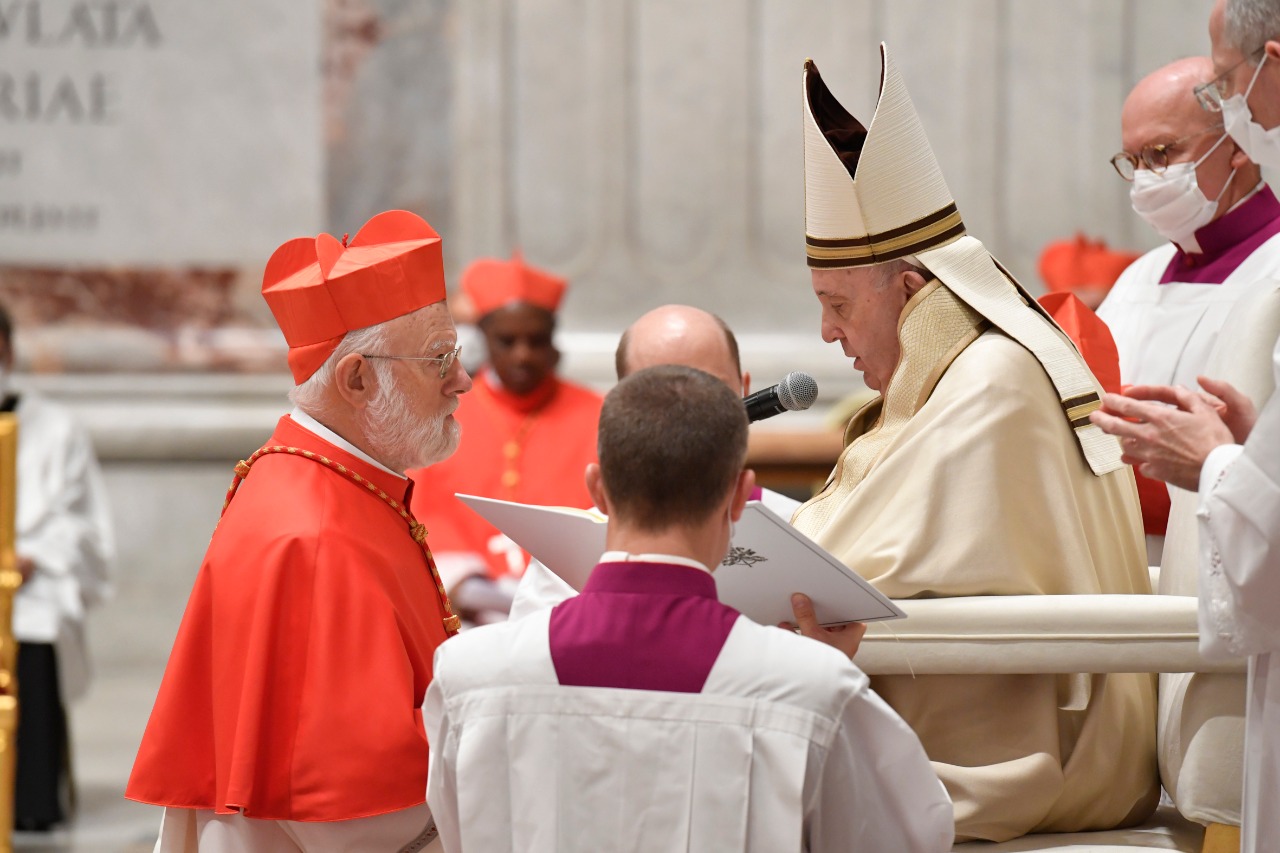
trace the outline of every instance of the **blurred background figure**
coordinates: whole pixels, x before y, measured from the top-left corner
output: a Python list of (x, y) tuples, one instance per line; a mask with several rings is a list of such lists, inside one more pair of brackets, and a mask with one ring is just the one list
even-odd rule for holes
[[(1280, 273), (1280, 205), (1258, 168), (1224, 129), (1221, 115), (1201, 108), (1195, 90), (1214, 78), (1213, 62), (1207, 57), (1189, 57), (1161, 67), (1141, 80), (1127, 97), (1120, 119), (1124, 149), (1110, 160), (1121, 178), (1129, 182), (1133, 210), (1167, 242), (1145, 254), (1123, 273), (1098, 311), (1115, 336), (1120, 362), (1121, 381), (1126, 385), (1179, 385), (1194, 389), (1231, 308), (1260, 282)], [(1150, 563), (1160, 565), (1171, 500), (1166, 484), (1137, 475)]]
[(0, 411), (17, 414), (19, 425), (17, 472), (17, 559), (23, 582), (14, 599), (13, 632), (19, 644), (17, 668), (20, 701), (14, 812), (16, 829), (44, 831), (68, 817), (73, 800), (67, 705), (87, 692), (90, 674), (85, 620), (88, 610), (110, 596), (114, 537), (102, 475), (87, 434), (65, 408), (30, 391), (17, 392), (9, 382), (14, 359), (12, 325), (8, 312), (0, 305)]
[(1103, 239), (1091, 239), (1078, 232), (1072, 239), (1052, 242), (1045, 246), (1038, 260), (1039, 274), (1049, 293), (1072, 293), (1091, 309), (1097, 309), (1123, 271), (1139, 257), (1140, 253), (1111, 249)]
[(460, 493), (533, 504), (586, 508), (592, 505), (581, 472), (596, 459), (596, 429), (602, 398), (595, 392), (556, 376), (560, 355), (554, 344), (556, 314), (566, 289), (566, 280), (528, 265), (518, 253), (509, 260), (483, 259), (475, 262), (463, 273), (460, 290), (472, 309), (484, 338), (489, 358), (475, 378), (474, 390), (463, 400), (455, 416), (463, 432), (459, 451), (443, 463), (414, 471), (413, 513), (427, 525), (436, 562), (455, 607), (467, 621), (484, 623), (506, 619), (517, 583), (528, 564), (528, 555), (454, 496)]
[(1103, 240), (1092, 240), (1078, 232), (1073, 239), (1054, 242), (1045, 247), (1038, 261), (1039, 274), (1049, 290), (1037, 300), (1076, 344), (1091, 370), (1105, 390), (1115, 392), (1121, 390), (1117, 347), (1108, 327), (1094, 313), (1124, 269), (1137, 258), (1139, 254), (1109, 249)]

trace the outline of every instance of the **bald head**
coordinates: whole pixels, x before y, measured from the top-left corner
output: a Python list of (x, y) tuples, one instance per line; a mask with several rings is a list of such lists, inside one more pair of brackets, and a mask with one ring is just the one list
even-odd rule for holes
[(1126, 151), (1136, 153), (1147, 145), (1167, 143), (1221, 123), (1220, 116), (1207, 112), (1199, 106), (1193, 91), (1195, 87), (1212, 79), (1214, 75), (1212, 59), (1206, 57), (1189, 57), (1166, 65), (1143, 78), (1131, 91), (1124, 104), (1121, 118), (1123, 142)]
[(666, 305), (652, 310), (635, 321), (623, 334), (616, 353), (616, 367), (619, 380), (639, 370), (660, 365), (677, 365), (696, 368), (720, 379), (738, 394), (744, 393), (745, 378), (741, 370), (737, 343), (727, 325), (715, 315), (694, 307), (682, 305)]

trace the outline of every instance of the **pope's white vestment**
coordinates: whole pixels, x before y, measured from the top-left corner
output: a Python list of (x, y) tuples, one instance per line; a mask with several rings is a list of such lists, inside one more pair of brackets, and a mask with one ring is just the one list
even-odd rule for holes
[(705, 570), (662, 562), (609, 562), (608, 554), (580, 595), (521, 619), (466, 631), (439, 648), (423, 714), (432, 751), (428, 799), (448, 853), (647, 851), (713, 853), (809, 851), (949, 851), (953, 835), (950, 803), (912, 730), (868, 688), (867, 678), (839, 651), (774, 627), (759, 626), (716, 601), (713, 580)]
[[(1208, 658), (1249, 655), (1242, 832), (1242, 852), (1273, 850), (1280, 841), (1280, 394), (1273, 392), (1244, 445), (1225, 445), (1211, 452), (1201, 471), (1199, 516), (1201, 552), (1199, 566), (1201, 651)], [(1280, 384), (1280, 343), (1274, 354), (1276, 380)]]
[[(884, 396), (855, 415), (846, 434), (848, 443), (825, 490), (798, 511), (791, 523), (890, 597), (897, 599), (982, 595), (1141, 594), (1150, 592), (1132, 475), (1127, 468), (1096, 477), (1086, 465), (1048, 377), (1032, 353), (965, 307), (946, 287), (934, 282), (915, 295), (903, 311), (899, 332), (903, 355)], [(1001, 841), (1031, 832), (1071, 832), (1136, 825), (1154, 809), (1158, 797), (1154, 679), (1144, 673), (1060, 675), (878, 676), (872, 686), (916, 731), (954, 801), (957, 837)]]

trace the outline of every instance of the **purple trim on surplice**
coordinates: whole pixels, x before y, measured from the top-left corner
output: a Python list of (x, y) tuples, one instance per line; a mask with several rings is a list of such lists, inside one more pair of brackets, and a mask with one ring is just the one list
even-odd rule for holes
[(700, 692), (739, 614), (717, 600), (714, 578), (699, 569), (662, 563), (624, 562), (599, 564), (593, 571), (581, 594), (556, 606), (550, 615), (549, 638), (552, 661), (561, 685), (639, 689), (695, 693)]
[(1264, 186), (1248, 200), (1195, 232), (1196, 239), (1202, 249), (1202, 253), (1185, 253), (1178, 247), (1159, 283), (1189, 283), (1220, 284), (1262, 244), (1280, 232), (1280, 204), (1269, 186)]
[(757, 485), (749, 495), (749, 500), (756, 501), (761, 501), (763, 497), (763, 488)]

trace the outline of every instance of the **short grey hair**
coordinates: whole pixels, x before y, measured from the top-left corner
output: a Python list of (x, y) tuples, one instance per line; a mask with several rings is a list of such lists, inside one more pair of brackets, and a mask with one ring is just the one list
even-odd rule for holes
[(883, 287), (892, 277), (905, 272), (916, 272), (927, 280), (931, 278), (932, 274), (918, 262), (914, 255), (877, 264), (876, 268), (879, 273), (878, 287)]
[(1251, 54), (1257, 51), (1269, 40), (1280, 36), (1280, 0), (1227, 0), (1224, 10), (1224, 39), (1229, 46), (1239, 51), (1243, 56), (1252, 61)]
[[(289, 399), (293, 404), (311, 416), (323, 420), (325, 413), (325, 390), (333, 381), (336, 365), (341, 359), (353, 353), (365, 353), (386, 354), (381, 352), (385, 347), (388, 337), (388, 322), (347, 332), (335, 350), (310, 377), (290, 390)], [(370, 363), (380, 383), (385, 382), (391, 366), (389, 362), (381, 360), (371, 360)]]

